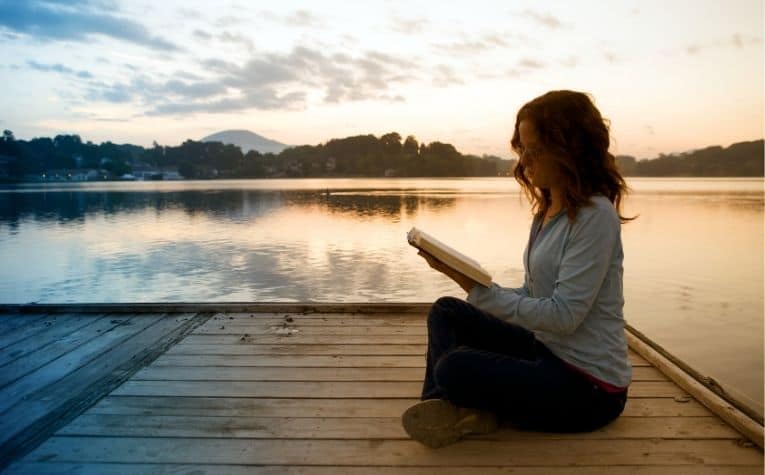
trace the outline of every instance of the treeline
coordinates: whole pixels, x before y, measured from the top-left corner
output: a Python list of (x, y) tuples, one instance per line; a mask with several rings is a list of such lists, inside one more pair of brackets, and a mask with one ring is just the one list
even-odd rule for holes
[(83, 142), (78, 135), (59, 135), (53, 138), (37, 138), (27, 141), (15, 139), (11, 131), (6, 130), (0, 142), (0, 166), (4, 166), (8, 179), (19, 180), (38, 175), (54, 169), (98, 169), (107, 171), (110, 178), (117, 179), (141, 167), (174, 168), (185, 178), (195, 179), (204, 178), (318, 177), (333, 176), (494, 176), (509, 174), (516, 162), (486, 155), (481, 157), (461, 154), (450, 144), (438, 142), (420, 144), (412, 135), (403, 140), (398, 133), (388, 133), (377, 139), (373, 134), (331, 140), (324, 144), (287, 148), (278, 154), (250, 151), (244, 154), (238, 146), (188, 140), (178, 146), (161, 146), (155, 142), (153, 147), (147, 148), (129, 144), (119, 145), (108, 142), (97, 145), (91, 142)]
[(765, 176), (765, 142), (761, 140), (735, 143), (726, 148), (715, 146), (675, 155), (660, 154), (658, 158), (637, 161), (633, 156), (616, 156), (617, 164), (624, 176), (665, 177), (760, 177)]
[(150, 150), (148, 161), (159, 166), (177, 165), (182, 176), (193, 178), (208, 178), (213, 170), (220, 178), (251, 178), (285, 176), (296, 177), (356, 176), (363, 177), (396, 176), (494, 176), (509, 173), (515, 161), (503, 160), (498, 157), (463, 155), (450, 144), (438, 142), (420, 144), (412, 135), (403, 140), (398, 133), (393, 132), (377, 138), (373, 135), (363, 135), (331, 140), (324, 144), (290, 147), (277, 154), (252, 151), (242, 154), (239, 147), (213, 142), (197, 142), (189, 140), (177, 147), (156, 147)]
[[(156, 143), (149, 148), (128, 144), (83, 142), (78, 135), (58, 135), (53, 138), (35, 138), (28, 141), (15, 139), (11, 131), (5, 130), (0, 141), (0, 181), (26, 181), (39, 179), (43, 174), (55, 170), (99, 170), (93, 175), (101, 179), (123, 179), (132, 173), (149, 168), (160, 170), (174, 169), (185, 178), (194, 179), (225, 178), (380, 176), (422, 177), (427, 176), (510, 176), (516, 162), (489, 155), (479, 156), (461, 154), (453, 145), (440, 142), (420, 143), (411, 135), (404, 139), (394, 132), (381, 136), (363, 135), (331, 140), (320, 145), (291, 147), (277, 154), (252, 151), (243, 154), (239, 146), (189, 140), (178, 146), (162, 146)], [(617, 164), (624, 176), (731, 176), (765, 176), (763, 157), (765, 153), (763, 140), (736, 143), (726, 148), (715, 146), (677, 155), (661, 155), (656, 159), (638, 160), (631, 156), (616, 156)]]
[(0, 159), (2, 159), (6, 174), (13, 178), (20, 178), (26, 175), (43, 173), (48, 170), (59, 169), (73, 169), (77, 168), (105, 170), (113, 175), (118, 176), (130, 171), (130, 163), (142, 156), (145, 152), (143, 147), (128, 144), (118, 145), (111, 142), (106, 142), (96, 145), (89, 141), (84, 144), (78, 135), (58, 135), (52, 139), (41, 137), (27, 141), (15, 139), (13, 133), (9, 130), (5, 130), (0, 141)]

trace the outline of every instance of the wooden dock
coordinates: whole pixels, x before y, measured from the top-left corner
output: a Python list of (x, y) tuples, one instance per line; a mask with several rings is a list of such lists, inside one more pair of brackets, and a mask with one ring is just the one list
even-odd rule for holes
[(351, 304), (179, 304), (93, 305), (0, 305), (0, 471), (12, 474), (82, 473), (87, 474), (201, 473), (210, 474), (466, 474), (763, 474), (762, 423), (724, 404), (720, 411), (716, 394), (696, 393), (705, 389), (699, 382), (678, 380), (677, 365), (669, 365), (628, 332), (634, 375), (624, 413), (616, 421), (594, 432), (573, 434), (526, 432), (505, 427), (493, 434), (468, 437), (453, 445), (432, 451), (407, 437), (400, 424), (400, 414), (418, 399), (424, 374), (427, 304)]

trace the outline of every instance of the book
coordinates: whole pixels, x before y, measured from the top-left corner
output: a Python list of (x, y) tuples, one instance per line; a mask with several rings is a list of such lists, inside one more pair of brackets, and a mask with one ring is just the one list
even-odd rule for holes
[(410, 245), (431, 255), (447, 266), (469, 277), (478, 283), (486, 287), (490, 287), (492, 282), (492, 277), (477, 261), (463, 254), (414, 226), (407, 234), (407, 240)]

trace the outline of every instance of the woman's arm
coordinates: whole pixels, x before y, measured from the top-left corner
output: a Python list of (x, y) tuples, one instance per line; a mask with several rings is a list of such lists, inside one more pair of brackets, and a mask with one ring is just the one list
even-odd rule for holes
[[(456, 271), (443, 263), (435, 257), (424, 251), (421, 250), (417, 253), (426, 260), (430, 267), (444, 274), (460, 286), (466, 292), (470, 293), (475, 286), (484, 287), (469, 277)], [(523, 286), (520, 288), (501, 288), (505, 291), (515, 292), (527, 297), (530, 295), (525, 276)]]
[(583, 208), (572, 228), (559, 269), (552, 296), (539, 298), (528, 297), (528, 287), (526, 297), (512, 289), (505, 289), (495, 284), (488, 288), (476, 286), (469, 291), (467, 302), (499, 318), (519, 325), (530, 330), (539, 330), (562, 334), (572, 334), (589, 312), (602, 286), (615, 251), (620, 229), (620, 221), (614, 209), (602, 208)]

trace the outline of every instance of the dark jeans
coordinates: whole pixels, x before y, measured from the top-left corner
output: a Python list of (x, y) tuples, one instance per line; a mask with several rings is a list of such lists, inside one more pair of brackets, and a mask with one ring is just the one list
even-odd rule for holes
[(519, 326), (500, 320), (464, 301), (453, 297), (441, 297), (432, 305), (428, 317), (428, 347), (426, 372), (421, 399), (443, 398), (449, 400), (458, 406), (478, 408), (496, 413), (503, 422), (507, 422), (519, 429), (552, 432), (575, 432), (590, 431), (605, 425), (620, 415), (626, 402), (626, 394), (612, 394), (603, 390), (569, 367), (536, 338), (533, 333)]

